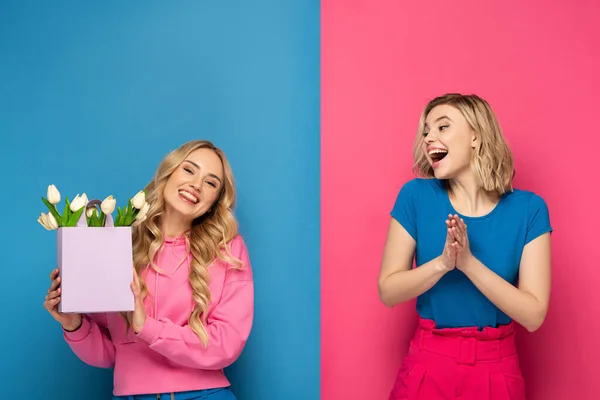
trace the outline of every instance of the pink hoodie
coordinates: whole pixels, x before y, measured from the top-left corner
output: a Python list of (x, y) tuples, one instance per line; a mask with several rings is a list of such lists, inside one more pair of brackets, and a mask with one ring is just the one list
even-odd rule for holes
[(188, 279), (190, 258), (184, 238), (167, 239), (162, 250), (157, 257), (157, 267), (165, 273), (158, 275), (151, 267), (144, 276), (149, 292), (145, 299), (147, 318), (142, 330), (137, 336), (130, 330), (126, 335), (126, 325), (122, 317), (117, 313), (86, 315), (80, 328), (74, 332), (64, 332), (65, 338), (70, 347), (81, 360), (90, 365), (103, 368), (114, 368), (114, 396), (188, 391), (230, 386), (222, 370), (238, 358), (250, 334), (253, 318), (254, 291), (252, 273), (247, 250), (242, 237), (238, 235), (230, 243), (231, 254), (244, 263), (241, 270), (232, 269), (228, 263), (219, 260), (209, 267), (211, 300), (207, 316), (208, 347), (203, 347), (195, 333), (188, 327), (188, 319), (195, 305)]

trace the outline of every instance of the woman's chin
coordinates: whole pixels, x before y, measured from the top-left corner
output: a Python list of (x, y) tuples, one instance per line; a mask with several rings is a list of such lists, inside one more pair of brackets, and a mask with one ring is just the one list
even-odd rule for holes
[(203, 204), (197, 205), (189, 204), (178, 198), (174, 202), (170, 201), (166, 201), (165, 205), (167, 210), (166, 214), (169, 218), (173, 218), (177, 219), (181, 222), (190, 224), (195, 220), (201, 217), (206, 214), (206, 208)]
[(450, 175), (441, 169), (435, 169), (433, 170), (435, 178), (441, 180), (448, 179)]

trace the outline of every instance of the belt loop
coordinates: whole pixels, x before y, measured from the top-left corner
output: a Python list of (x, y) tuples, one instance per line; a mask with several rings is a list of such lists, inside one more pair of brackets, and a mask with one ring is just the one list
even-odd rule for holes
[(502, 351), (502, 339), (497, 339), (493, 341), (494, 347), (494, 359), (499, 360), (503, 358), (504, 356), (503, 352)]
[(424, 343), (425, 336), (426, 332), (422, 329), (419, 329), (418, 333), (417, 342), (418, 343), (416, 343), (419, 349), (421, 350), (425, 348)]
[(475, 365), (477, 358), (477, 339), (473, 337), (469, 337), (459, 336), (459, 355), (457, 363), (462, 364)]
[(173, 392), (172, 391), (170, 398), (172, 399), (170, 400), (175, 400), (175, 396)]

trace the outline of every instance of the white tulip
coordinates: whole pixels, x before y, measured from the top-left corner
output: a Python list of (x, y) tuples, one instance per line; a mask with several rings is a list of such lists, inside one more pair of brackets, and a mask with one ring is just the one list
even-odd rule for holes
[(116, 205), (116, 199), (114, 199), (112, 195), (111, 195), (102, 201), (101, 205), (101, 209), (102, 211), (105, 215), (109, 215), (113, 213)]
[(77, 194), (70, 204), (70, 210), (74, 213), (76, 212), (87, 204), (87, 197), (83, 197), (78, 194)]
[(59, 228), (58, 223), (52, 213), (48, 213), (50, 214), (47, 214), (47, 222), (50, 229), (51, 230), (55, 230)]
[(84, 205), (87, 205), (88, 201), (89, 201), (87, 196), (86, 193), (83, 193), (81, 197), (84, 199)]
[(51, 229), (49, 221), (48, 216), (49, 213), (42, 213), (41, 218), (47, 228), (48, 229), (50, 230)]
[(38, 221), (45, 229), (50, 230), (54, 230), (58, 228), (58, 224), (56, 220), (52, 214), (41, 213), (40, 218), (39, 216)]
[(149, 209), (149, 205), (146, 201), (136, 216), (136, 220), (138, 220), (138, 221), (146, 218), (146, 215)]
[(44, 229), (48, 230), (49, 229), (45, 226), (40, 217), (38, 217), (37, 222), (44, 227)]
[(51, 230), (47, 222), (46, 214), (42, 212), (40, 216), (37, 220), (46, 230)]
[(86, 211), (86, 216), (89, 218), (91, 218), (97, 210), (96, 207), (89, 207)]
[(144, 222), (147, 218), (147, 217), (145, 214), (143, 217), (139, 219), (136, 216), (136, 220), (135, 220), (132, 225), (135, 226), (137, 226)]
[(55, 205), (59, 203), (61, 198), (60, 193), (56, 187), (53, 184), (48, 186), (47, 193), (47, 199), (51, 204)]
[(134, 208), (139, 209), (140, 209), (144, 206), (145, 202), (145, 195), (144, 191), (140, 191), (135, 195), (131, 201)]

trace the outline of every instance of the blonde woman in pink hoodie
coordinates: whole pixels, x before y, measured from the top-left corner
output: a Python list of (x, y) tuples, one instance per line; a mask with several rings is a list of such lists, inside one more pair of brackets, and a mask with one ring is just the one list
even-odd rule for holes
[(44, 305), (51, 315), (61, 324), (65, 339), (74, 353), (87, 364), (102, 368), (114, 368), (114, 398), (134, 400), (159, 399), (189, 400), (193, 399), (226, 400), (236, 399), (222, 370), (238, 358), (250, 334), (253, 318), (254, 291), (252, 273), (247, 250), (232, 212), (236, 194), (232, 173), (224, 153), (208, 141), (192, 141), (167, 155), (159, 166), (154, 178), (146, 188), (147, 200), (150, 205), (146, 220), (133, 229), (134, 280), (131, 284), (135, 299), (135, 311), (125, 314), (114, 313), (87, 315), (59, 313), (57, 308), (61, 294), (60, 281), (57, 270), (52, 271), (50, 287)]

